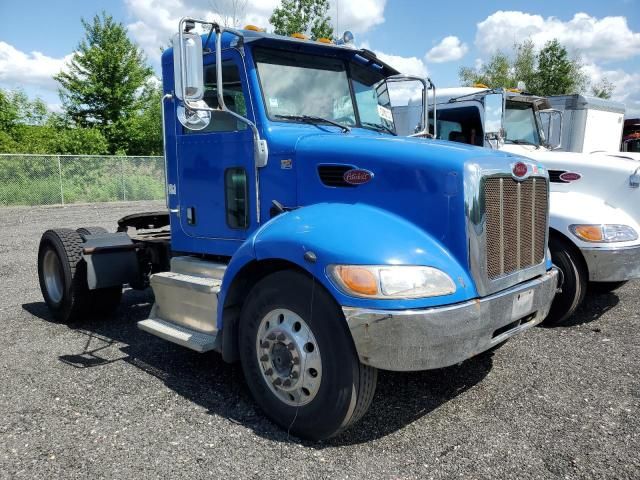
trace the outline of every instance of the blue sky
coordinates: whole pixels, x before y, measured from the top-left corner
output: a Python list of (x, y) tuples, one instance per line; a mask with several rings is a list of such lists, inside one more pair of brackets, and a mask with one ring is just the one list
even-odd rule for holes
[[(605, 76), (616, 85), (615, 98), (625, 102), (629, 112), (640, 113), (640, 0), (576, 1), (484, 1), (430, 2), (409, 0), (333, 0), (330, 12), (335, 22), (338, 10), (339, 30), (350, 29), (355, 32), (357, 43), (373, 50), (397, 68), (408, 73), (428, 74), (438, 86), (455, 86), (458, 82), (457, 72), (460, 67), (478, 65), (499, 48), (509, 52), (514, 42), (532, 38), (537, 45), (557, 36), (584, 63), (585, 72), (596, 82)], [(88, 18), (103, 9), (128, 26), (130, 35), (146, 52), (152, 65), (157, 68), (159, 48), (169, 37), (177, 25), (177, 18), (185, 14), (200, 16), (221, 13), (229, 17), (234, 0), (58, 0), (32, 0), (27, 11), (24, 3), (2, 0), (0, 4), (0, 88), (23, 87), (30, 96), (40, 96), (55, 109), (59, 102), (55, 83), (51, 78), (73, 51), (83, 34), (80, 17)], [(236, 4), (247, 4), (238, 19), (239, 24), (252, 23), (268, 27), (268, 16), (279, 0), (235, 0)]]

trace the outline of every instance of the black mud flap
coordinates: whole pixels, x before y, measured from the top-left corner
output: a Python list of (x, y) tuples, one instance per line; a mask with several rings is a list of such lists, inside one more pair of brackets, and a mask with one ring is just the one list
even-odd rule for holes
[(90, 290), (119, 286), (136, 281), (140, 276), (136, 250), (136, 245), (126, 233), (105, 233), (105, 234), (86, 235), (82, 255), (87, 265), (87, 282)]

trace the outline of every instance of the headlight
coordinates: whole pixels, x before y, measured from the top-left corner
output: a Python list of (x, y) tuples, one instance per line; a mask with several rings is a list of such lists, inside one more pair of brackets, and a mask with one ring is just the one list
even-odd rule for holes
[(329, 272), (332, 278), (345, 293), (359, 297), (374, 298), (418, 298), (449, 295), (456, 291), (455, 283), (447, 274), (435, 268), (420, 266), (372, 266), (350, 265), (334, 265), (329, 267)]
[(607, 224), (601, 225), (571, 225), (570, 229), (574, 235), (584, 241), (591, 242), (600, 242), (607, 243), (633, 241), (638, 239), (638, 234), (632, 227), (625, 225)]

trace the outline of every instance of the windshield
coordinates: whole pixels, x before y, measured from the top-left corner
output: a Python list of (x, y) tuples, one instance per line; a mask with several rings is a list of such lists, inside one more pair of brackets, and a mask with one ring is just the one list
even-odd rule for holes
[(384, 78), (374, 70), (340, 59), (282, 51), (263, 49), (255, 49), (255, 59), (267, 112), (269, 118), (280, 120), (284, 116), (296, 116), (319, 117), (346, 125), (393, 132), (394, 128), (389, 96)]
[(505, 140), (516, 143), (520, 142), (536, 145), (540, 145), (540, 137), (532, 104), (527, 103), (507, 101), (505, 115)]

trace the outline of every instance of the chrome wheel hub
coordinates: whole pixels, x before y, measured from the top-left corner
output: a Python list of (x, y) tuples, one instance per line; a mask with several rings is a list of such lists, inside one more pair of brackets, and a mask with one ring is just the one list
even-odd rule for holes
[(292, 406), (300, 406), (308, 403), (315, 398), (320, 386), (322, 374), (322, 365), (320, 353), (316, 340), (311, 330), (304, 320), (292, 311), (285, 309), (277, 309), (268, 313), (262, 320), (259, 326), (256, 344), (256, 350), (259, 366), (265, 382), (276, 396), (285, 403)]
[(64, 288), (63, 274), (60, 260), (54, 250), (48, 249), (45, 254), (43, 261), (43, 274), (48, 295), (53, 302), (58, 303), (62, 300)]

